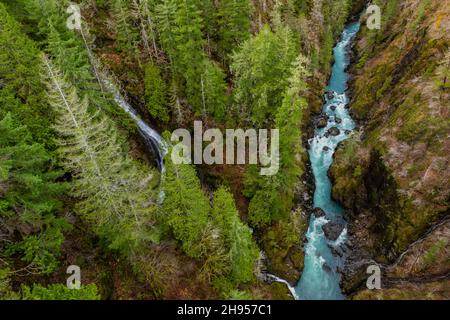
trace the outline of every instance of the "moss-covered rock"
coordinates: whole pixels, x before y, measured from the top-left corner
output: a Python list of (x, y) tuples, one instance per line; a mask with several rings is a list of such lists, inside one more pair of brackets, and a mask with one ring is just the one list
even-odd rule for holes
[(297, 282), (303, 269), (304, 256), (303, 247), (303, 236), (306, 232), (307, 228), (307, 217), (299, 209), (292, 212), (288, 219), (279, 220), (266, 229), (262, 232), (261, 243), (267, 258), (267, 268), (269, 272), (282, 278), (293, 284)]

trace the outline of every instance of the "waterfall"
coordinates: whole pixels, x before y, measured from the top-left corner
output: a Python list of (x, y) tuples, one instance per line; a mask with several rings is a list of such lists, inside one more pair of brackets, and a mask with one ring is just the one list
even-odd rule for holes
[(131, 107), (131, 106), (120, 93), (118, 89), (109, 81), (104, 80), (105, 89), (112, 93), (115, 101), (118, 105), (134, 119), (138, 127), (139, 131), (145, 142), (148, 147), (156, 157), (157, 165), (163, 175), (164, 171), (164, 157), (168, 151), (168, 147), (167, 142), (162, 139), (159, 133), (152, 128), (140, 118), (138, 114), (135, 109)]
[(297, 300), (298, 298), (297, 293), (296, 295), (295, 287), (291, 286), (287, 281), (272, 274), (265, 273), (267, 274), (264, 275), (266, 281), (273, 281), (285, 284), (294, 298)]

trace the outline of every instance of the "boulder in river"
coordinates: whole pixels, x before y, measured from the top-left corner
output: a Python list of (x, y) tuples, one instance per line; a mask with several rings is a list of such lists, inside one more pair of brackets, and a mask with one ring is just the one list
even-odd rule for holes
[(328, 100), (330, 100), (334, 98), (335, 96), (335, 95), (334, 91), (327, 91), (326, 94)]
[(342, 123), (342, 119), (338, 117), (335, 117), (335, 121), (337, 124), (341, 124)]
[(330, 148), (328, 146), (324, 146), (322, 150), (325, 152), (329, 151)]
[(322, 265), (322, 269), (327, 272), (330, 273), (332, 272), (332, 268), (326, 263), (323, 263)]
[(338, 136), (340, 134), (340, 130), (336, 127), (333, 127), (329, 129), (328, 132), (330, 135), (334, 136)]
[(328, 223), (322, 226), (322, 228), (327, 239), (332, 240), (330, 241), (335, 241), (338, 239), (344, 228), (345, 227), (341, 224), (333, 222), (328, 222)]
[(318, 118), (316, 126), (318, 127), (316, 128), (323, 128), (327, 126), (328, 121), (328, 117), (326, 116), (320, 116), (322, 117)]
[(345, 130), (345, 134), (348, 135), (351, 133), (351, 130)]
[(332, 111), (335, 111), (337, 107), (335, 106), (337, 105), (331, 105), (330, 108)]
[(341, 248), (332, 246), (329, 246), (332, 254), (335, 256), (342, 257), (344, 253), (343, 252)]
[(313, 211), (313, 213), (316, 219), (317, 218), (324, 217), (326, 215), (324, 211), (320, 208), (316, 207), (318, 208), (314, 208)]

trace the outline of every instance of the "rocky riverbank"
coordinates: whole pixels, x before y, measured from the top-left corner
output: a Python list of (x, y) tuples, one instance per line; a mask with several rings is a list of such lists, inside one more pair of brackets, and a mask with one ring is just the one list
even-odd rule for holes
[[(449, 216), (450, 146), (448, 141), (449, 91), (445, 75), (448, 71), (449, 21), (437, 21), (436, 17), (448, 15), (450, 9), (442, 2), (420, 2), (398, 1), (395, 17), (389, 20), (389, 24), (376, 33), (363, 27), (354, 50), (354, 62), (351, 72), (353, 76), (350, 83), (351, 111), (360, 124), (360, 130), (338, 148), (329, 175), (333, 182), (332, 196), (345, 207), (348, 221), (349, 247), (352, 251), (344, 267), (342, 285), (344, 292), (356, 298), (446, 298), (449, 292), (448, 279), (450, 253), (448, 249), (449, 231), (447, 227), (434, 228)], [(382, 265), (383, 277), (383, 289), (378, 291), (364, 290), (366, 267), (371, 264)], [(431, 296), (422, 296), (429, 292)]]

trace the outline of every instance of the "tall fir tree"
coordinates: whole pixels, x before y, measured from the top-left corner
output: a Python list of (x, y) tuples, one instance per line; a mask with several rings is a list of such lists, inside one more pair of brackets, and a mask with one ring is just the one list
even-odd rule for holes
[(155, 0), (132, 0), (131, 3), (132, 8), (131, 12), (135, 20), (137, 20), (139, 25), (140, 31), (140, 38), (143, 45), (147, 54), (151, 58), (152, 62), (159, 54), (159, 49), (157, 43), (157, 35), (155, 19), (154, 20), (155, 14), (153, 9), (155, 5)]
[(186, 254), (192, 257), (199, 258), (202, 251), (201, 242), (203, 231), (207, 224), (210, 207), (208, 199), (204, 194), (194, 168), (189, 164), (174, 164), (171, 158), (171, 151), (166, 155), (165, 166), (165, 172), (161, 188), (164, 192), (165, 197), (163, 205), (161, 209), (161, 218), (171, 229), (176, 239), (180, 241), (183, 249)]
[(88, 98), (79, 98), (75, 87), (64, 80), (60, 71), (44, 55), (43, 60), (46, 74), (44, 78), (47, 82), (49, 100), (58, 115), (55, 128), (59, 135), (59, 149), (65, 168), (73, 173), (72, 194), (80, 200), (76, 207), (78, 213), (94, 224), (94, 228), (100, 236), (105, 237), (108, 241), (110, 248), (119, 250), (127, 254), (134, 252), (146, 241), (158, 241), (159, 231), (156, 224), (154, 201), (151, 185), (153, 173), (129, 157), (122, 149), (122, 142), (115, 127), (109, 119), (97, 112), (93, 113), (89, 111)]
[(224, 63), (229, 63), (230, 59), (230, 55), (235, 48), (241, 43), (250, 37), (250, 19), (252, 12), (252, 3), (248, 0), (222, 0), (219, 1), (216, 13), (218, 45), (220, 54)]
[(220, 187), (214, 195), (212, 214), (214, 225), (218, 226), (220, 231), (220, 236), (229, 255), (231, 269), (230, 278), (234, 283), (245, 283), (254, 280), (255, 275), (254, 273), (257, 260), (259, 256), (259, 251), (257, 246), (252, 237), (252, 233), (248, 226), (243, 223), (240, 219), (238, 210), (236, 208), (232, 194), (225, 187)]
[(168, 122), (169, 118), (168, 95), (168, 91), (167, 86), (163, 78), (162, 78), (160, 70), (157, 65), (151, 63), (146, 66), (145, 71), (145, 76), (144, 80), (145, 88), (145, 99), (147, 107), (149, 111), (150, 115), (163, 121), (164, 122)]
[(0, 122), (0, 216), (2, 223), (0, 230), (4, 236), (6, 247), (3, 248), (1, 256), (7, 256), (17, 253), (21, 254), (21, 260), (27, 263), (23, 271), (35, 273), (51, 273), (58, 267), (58, 257), (61, 245), (64, 240), (63, 232), (69, 229), (69, 224), (56, 215), (62, 204), (60, 199), (67, 185), (55, 182), (63, 173), (57, 170), (50, 170), (52, 157), (42, 144), (34, 142), (27, 128), (14, 121), (9, 112)]
[(139, 35), (136, 29), (135, 24), (135, 20), (133, 19), (131, 9), (129, 8), (128, 1), (122, 0), (112, 0), (111, 8), (111, 12), (113, 17), (115, 30), (116, 34), (116, 42), (120, 50), (126, 51), (126, 52), (138, 61), (139, 65), (141, 63), (140, 58), (140, 54), (138, 46), (139, 39)]
[(265, 25), (259, 33), (242, 44), (239, 49), (233, 56), (233, 61), (231, 67), (232, 72), (235, 78), (234, 100), (240, 107), (239, 117), (243, 116), (254, 124), (259, 127), (266, 123), (272, 121), (278, 107), (282, 102), (283, 94), (288, 83), (286, 75), (289, 75), (291, 63), (295, 58), (296, 52), (291, 32), (286, 28), (281, 29), (275, 33), (271, 31), (269, 26)]
[(0, 105), (0, 117), (4, 117), (9, 111), (15, 120), (19, 120), (24, 125), (26, 125), (29, 131), (37, 142), (41, 143), (50, 148), (53, 146), (52, 138), (53, 134), (50, 123), (53, 121), (54, 114), (49, 106), (46, 102), (44, 91), (45, 87), (36, 76), (40, 72), (39, 57), (39, 51), (33, 41), (23, 34), (20, 25), (11, 17), (2, 3), (0, 3)]
[(258, 172), (256, 167), (249, 168), (246, 184), (247, 186), (246, 195), (252, 197), (249, 206), (249, 219), (252, 225), (259, 227), (265, 226), (275, 219), (279, 219), (287, 216), (293, 205), (295, 185), (303, 172), (304, 166), (302, 159), (303, 150), (301, 142), (301, 129), (302, 113), (306, 106), (306, 99), (300, 95), (306, 94), (306, 79), (309, 73), (306, 59), (301, 55), (299, 55), (292, 67), (291, 77), (289, 79), (289, 85), (285, 91), (281, 107), (278, 109), (275, 121), (275, 125), (280, 131), (280, 168), (276, 175), (264, 177), (258, 176)]

